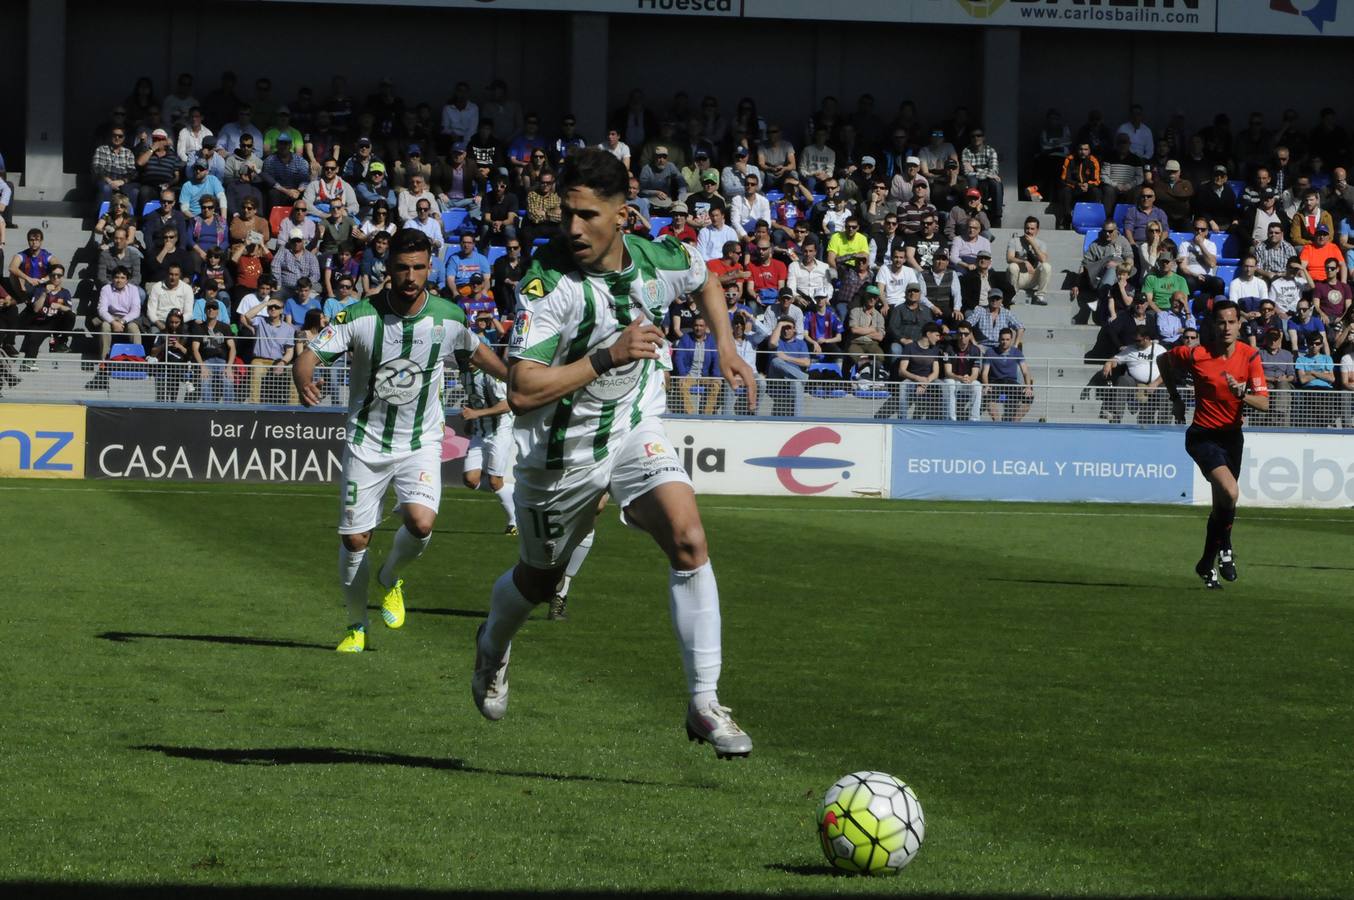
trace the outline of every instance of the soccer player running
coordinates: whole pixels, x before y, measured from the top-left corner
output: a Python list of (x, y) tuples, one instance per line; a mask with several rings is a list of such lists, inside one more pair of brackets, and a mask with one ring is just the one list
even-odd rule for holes
[(650, 534), (668, 558), (670, 613), (681, 650), (689, 694), (685, 726), (690, 740), (711, 743), (718, 757), (748, 756), (753, 743), (718, 700), (717, 683), (721, 668), (721, 626), (717, 586), (691, 481), (669, 443), (659, 417), (665, 410), (664, 370), (670, 368), (670, 353), (657, 322), (674, 298), (696, 292), (717, 341), (721, 374), (731, 385), (747, 388), (749, 406), (755, 405), (755, 375), (733, 346), (722, 288), (703, 263), (671, 235), (657, 242), (625, 234), (628, 175), (618, 160), (605, 150), (585, 149), (567, 158), (559, 178), (562, 200), (562, 235), (540, 250), (520, 282), (521, 302), (509, 346), (508, 400), (517, 414), (515, 436), (520, 456), (514, 470), (521, 560), (494, 583), (489, 616), (477, 632), (472, 697), (483, 716), (496, 721), (507, 712), (510, 641), (536, 605), (549, 601), (576, 546), (592, 531), (600, 497), (610, 492), (626, 523)]
[(323, 395), (312, 379), (318, 363), (331, 364), (345, 352), (351, 354), (351, 386), (341, 492), (339, 571), (349, 627), (336, 649), (342, 653), (366, 650), (369, 574), (367, 551), (373, 530), (381, 519), (383, 498), (393, 481), (403, 520), (377, 579), (385, 590), (381, 617), (391, 629), (403, 626), (405, 614), (400, 568), (422, 554), (430, 539), (441, 497), (441, 447), (444, 417), (442, 397), (445, 358), (453, 357), (465, 384), (469, 384), (469, 361), (500, 378), (506, 377), (505, 364), (464, 326), (464, 315), (458, 306), (426, 290), (432, 249), (428, 236), (414, 229), (401, 229), (391, 240), (388, 255), (389, 289), (343, 309), (294, 361), (292, 374), (303, 405), (320, 404)]
[[(507, 518), (504, 534), (516, 536), (518, 532), (512, 485), (505, 483), (504, 477), (511, 462), (513, 446), (512, 437), (514, 416), (509, 406), (503, 381), (478, 367), (472, 376), (474, 395), (482, 405), (477, 408), (468, 405), (460, 412), (470, 433), (470, 441), (464, 463), (463, 484), (472, 491), (487, 486), (496, 496), (504, 508)], [(482, 344), (489, 346), (484, 339), (480, 338)]]
[(1236, 303), (1221, 299), (1213, 305), (1210, 327), (1205, 329), (1203, 344), (1177, 346), (1158, 360), (1177, 423), (1184, 423), (1184, 405), (1176, 385), (1187, 375), (1192, 375), (1196, 399), (1192, 425), (1186, 430), (1185, 447), (1212, 487), (1212, 510), (1208, 520), (1204, 552), (1194, 569), (1209, 590), (1222, 588), (1217, 575), (1230, 582), (1238, 579), (1231, 536), (1238, 497), (1238, 479), (1243, 455), (1242, 423), (1245, 407), (1266, 412), (1269, 407), (1268, 389), (1258, 351), (1238, 339), (1244, 319)]

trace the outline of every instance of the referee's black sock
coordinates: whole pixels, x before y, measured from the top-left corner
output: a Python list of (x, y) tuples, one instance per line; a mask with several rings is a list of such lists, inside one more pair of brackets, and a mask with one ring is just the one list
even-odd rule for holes
[(1235, 507), (1229, 507), (1225, 510), (1213, 513), (1219, 520), (1219, 545), (1221, 550), (1232, 550), (1231, 534), (1236, 512)]
[(1205, 547), (1200, 562), (1200, 567), (1207, 566), (1211, 569), (1214, 559), (1222, 546), (1224, 532), (1219, 514), (1215, 511), (1210, 513), (1207, 524)]

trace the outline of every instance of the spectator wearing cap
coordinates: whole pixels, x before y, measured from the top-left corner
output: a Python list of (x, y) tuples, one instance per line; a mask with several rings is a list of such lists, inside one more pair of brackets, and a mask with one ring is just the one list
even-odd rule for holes
[(1302, 196), (1301, 204), (1292, 217), (1289, 233), (1290, 242), (1300, 251), (1315, 241), (1315, 236), (1319, 227), (1325, 227), (1329, 236), (1335, 233), (1333, 219), (1330, 213), (1320, 208), (1320, 195), (1315, 189), (1308, 188)]
[(1331, 228), (1323, 222), (1315, 226), (1311, 241), (1299, 249), (1299, 256), (1306, 268), (1311, 281), (1315, 284), (1325, 283), (1331, 277), (1327, 270), (1327, 263), (1334, 260), (1338, 265), (1338, 281), (1345, 282), (1349, 280), (1344, 255), (1338, 246), (1331, 241)]
[(468, 320), (473, 321), (483, 314), (495, 315), (497, 311), (497, 304), (489, 289), (489, 278), (487, 272), (476, 272), (467, 279), (466, 288), (458, 302)]
[(986, 349), (995, 350), (999, 343), (1000, 332), (1004, 329), (1010, 329), (1014, 335), (1014, 341), (1018, 345), (1023, 342), (1024, 327), (1010, 311), (1004, 307), (1004, 294), (999, 288), (993, 287), (988, 290), (986, 296), (986, 308), (974, 308), (967, 314), (966, 321), (974, 329), (975, 337)]
[[(946, 239), (952, 241), (958, 238), (967, 236), (969, 219), (975, 219), (980, 223), (979, 233), (990, 242), (992, 234), (992, 224), (983, 204), (981, 192), (974, 188), (969, 188), (965, 191), (963, 202), (951, 209), (946, 219), (944, 230)], [(955, 254), (951, 251), (951, 261), (955, 263)]]
[(977, 216), (969, 216), (964, 224), (962, 233), (956, 235), (948, 248), (951, 264), (968, 272), (976, 271), (978, 258), (982, 254), (990, 261), (992, 257), (992, 249), (990, 240), (982, 234), (982, 223)]
[(373, 209), (378, 202), (385, 202), (387, 210), (397, 208), (398, 202), (397, 193), (389, 186), (385, 164), (379, 161), (371, 164), (368, 169), (366, 178), (353, 188), (356, 197), (359, 216), (364, 221), (370, 217)]
[(1215, 165), (1212, 171), (1212, 179), (1210, 185), (1197, 187), (1192, 205), (1193, 216), (1205, 218), (1212, 232), (1228, 231), (1235, 226), (1238, 218), (1237, 211), (1238, 198), (1228, 183), (1228, 171), (1226, 165)]
[(1262, 368), (1270, 394), (1270, 405), (1267, 411), (1253, 417), (1251, 424), (1274, 427), (1288, 427), (1293, 393), (1296, 387), (1295, 355), (1284, 343), (1284, 337), (1280, 327), (1267, 327), (1257, 342)]
[(798, 304), (799, 296), (789, 286), (781, 289), (775, 303), (766, 308), (757, 321), (754, 338), (759, 343), (774, 334), (782, 321), (789, 321), (796, 327), (796, 335), (802, 336), (804, 315), (803, 310)]
[[(924, 326), (934, 321), (934, 314), (929, 305), (923, 302), (923, 293), (920, 284), (910, 284), (905, 288), (903, 302), (889, 308), (881, 307), (879, 311), (884, 320), (884, 331), (889, 354), (895, 358), (920, 338)], [(868, 295), (882, 298), (878, 284), (874, 284)]]
[(717, 207), (728, 216), (728, 203), (718, 190), (719, 174), (715, 169), (705, 169), (700, 176), (699, 189), (688, 194), (685, 199), (697, 227), (708, 223), (710, 212)]
[(655, 209), (669, 209), (683, 192), (684, 184), (680, 170), (670, 159), (670, 147), (664, 143), (653, 147), (653, 159), (642, 167), (638, 180), (642, 195), (648, 199)]
[(208, 166), (205, 160), (198, 159), (193, 164), (191, 178), (183, 184), (179, 194), (179, 206), (185, 216), (192, 217), (200, 214), (202, 201), (208, 196), (216, 199), (218, 212), (224, 214), (228, 211), (227, 199), (224, 187), (219, 179), (208, 171)]
[(924, 183), (927, 179), (921, 173), (921, 158), (915, 154), (905, 157), (903, 169), (893, 175), (889, 185), (889, 198), (903, 205), (912, 199), (915, 187), (919, 181)]
[(637, 165), (641, 171), (646, 167), (653, 166), (657, 157), (656, 152), (660, 147), (664, 149), (665, 159), (677, 168), (679, 176), (681, 168), (687, 164), (689, 158), (677, 133), (675, 121), (670, 117), (662, 120), (657, 133), (651, 134), (642, 147)]
[(437, 196), (443, 210), (464, 209), (468, 211), (470, 218), (478, 220), (482, 214), (481, 210), (482, 196), (489, 186), (481, 182), (478, 170), (467, 163), (468, 157), (464, 142), (455, 142), (450, 149), (449, 158), (433, 167), (432, 189)]
[(957, 271), (951, 268), (948, 253), (944, 248), (939, 248), (931, 255), (931, 264), (922, 269), (919, 279), (924, 301), (944, 322), (951, 323), (963, 320), (963, 283)]
[(188, 111), (184, 126), (178, 133), (176, 147), (176, 151), (179, 157), (186, 160), (194, 158), (202, 147), (204, 139), (213, 136), (213, 132), (203, 124), (203, 111), (195, 105)]
[(684, 244), (695, 244), (699, 238), (695, 229), (690, 225), (687, 205), (680, 201), (672, 204), (669, 210), (672, 221), (659, 230), (658, 238), (671, 234)]
[(292, 233), (285, 236), (279, 236), (284, 248), (275, 255), (272, 265), (272, 274), (279, 289), (286, 295), (293, 293), (300, 278), (307, 277), (312, 285), (321, 281), (321, 267), (315, 254), (309, 250), (300, 233)]
[(799, 156), (799, 174), (801, 179), (811, 190), (816, 189), (819, 183), (833, 177), (836, 169), (836, 151), (828, 145), (829, 130), (825, 125), (819, 124), (814, 129), (812, 142), (805, 146)]
[(265, 154), (270, 154), (276, 152), (280, 139), (284, 134), (288, 137), (294, 150), (300, 149), (303, 142), (303, 137), (299, 130), (292, 125), (290, 109), (285, 104), (277, 107), (272, 125), (264, 134), (263, 146)]
[(707, 171), (713, 172), (715, 177), (715, 184), (718, 185), (719, 179), (719, 171), (711, 167), (711, 156), (709, 151), (703, 148), (699, 148), (693, 152), (690, 164), (681, 168), (681, 174), (687, 193), (693, 193), (702, 190), (703, 180)]
[(783, 137), (781, 126), (773, 122), (767, 126), (767, 140), (759, 144), (757, 154), (757, 166), (772, 185), (780, 185), (787, 174), (796, 172), (796, 152), (793, 144)]
[(720, 193), (731, 201), (744, 193), (749, 177), (755, 177), (759, 185), (763, 182), (762, 171), (750, 163), (750, 149), (746, 146), (741, 145), (734, 148), (732, 163), (722, 169), (720, 183)]
[(1189, 221), (1195, 189), (1193, 183), (1182, 177), (1180, 163), (1173, 159), (1166, 162), (1160, 177), (1155, 179), (1153, 183), (1156, 193), (1157, 206), (1166, 214), (1170, 229), (1178, 231), (1184, 228)]
[(1031, 216), (1025, 219), (1022, 233), (1012, 236), (1007, 242), (1006, 257), (1008, 277), (1013, 291), (1026, 291), (1033, 305), (1046, 305), (1045, 293), (1052, 278), (1052, 271), (1047, 246), (1039, 237), (1040, 225), (1037, 217)]
[(431, 184), (433, 167), (424, 157), (422, 145), (415, 143), (411, 143), (404, 146), (404, 157), (396, 160), (388, 166), (388, 175), (392, 186), (399, 190), (407, 189), (415, 175), (421, 175), (427, 184)]
[(109, 201), (114, 193), (122, 193), (128, 196), (134, 209), (139, 209), (137, 201), (140, 194), (140, 185), (134, 181), (137, 170), (136, 156), (127, 146), (127, 129), (121, 125), (110, 128), (108, 142), (99, 146), (94, 153), (91, 165), (91, 173), (96, 186), (97, 198), (100, 202)]
[(887, 191), (887, 179), (879, 172), (876, 157), (867, 154), (861, 157), (858, 165), (845, 179), (848, 189), (848, 197), (862, 203), (879, 196), (874, 193), (877, 186), (882, 184), (886, 187), (881, 199), (886, 202), (889, 208), (896, 209), (898, 202), (891, 199)]
[(355, 184), (362, 182), (368, 177), (370, 167), (373, 163), (382, 161), (374, 152), (373, 144), (370, 138), (364, 136), (359, 138), (355, 141), (353, 153), (344, 162), (341, 169), (341, 175), (348, 183)]
[(288, 205), (302, 199), (303, 192), (310, 179), (310, 171), (308, 163), (294, 151), (294, 143), (290, 132), (281, 132), (276, 137), (276, 149), (265, 158), (262, 170), (262, 181), (268, 192), (268, 200), (273, 205)]
[(468, 140), (478, 129), (480, 111), (478, 106), (470, 97), (470, 86), (466, 81), (460, 81), (455, 84), (452, 95), (440, 111), (440, 131), (443, 153), (454, 144)]
[(193, 166), (199, 162), (206, 162), (208, 173), (224, 183), (225, 169), (225, 156), (217, 152), (215, 136), (209, 136), (203, 139), (202, 145), (194, 156), (190, 158), (185, 168), (185, 178), (191, 178)]
[(156, 196), (164, 188), (177, 188), (182, 179), (182, 171), (183, 161), (175, 152), (167, 131), (157, 128), (152, 131), (149, 142), (137, 155), (136, 164), (140, 172), (141, 196)]
[(326, 159), (322, 161), (319, 176), (307, 184), (302, 197), (310, 208), (321, 208), (319, 204), (329, 204), (336, 200), (341, 200), (349, 210), (359, 209), (359, 201), (354, 187), (339, 175), (340, 164), (334, 159)]
[(1291, 219), (1278, 203), (1277, 192), (1269, 186), (1257, 190), (1257, 203), (1247, 208), (1239, 228), (1239, 234), (1245, 242), (1253, 246), (1268, 243), (1272, 229), (1278, 228), (1278, 242), (1289, 248), (1291, 252), (1276, 261), (1280, 265), (1269, 271), (1276, 272), (1282, 271), (1282, 266), (1286, 256), (1296, 252), (1285, 238), (1289, 231)]

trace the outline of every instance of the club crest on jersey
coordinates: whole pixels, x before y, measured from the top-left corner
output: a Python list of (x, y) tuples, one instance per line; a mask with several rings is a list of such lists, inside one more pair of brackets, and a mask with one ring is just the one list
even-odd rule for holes
[(661, 442), (655, 441), (653, 442), (648, 442), (644, 444), (644, 450), (647, 457), (651, 457), (668, 455), (668, 448)]
[(373, 379), (373, 392), (377, 398), (393, 406), (404, 406), (414, 401), (421, 391), (423, 380), (423, 369), (419, 364), (409, 359), (397, 358), (381, 364)]
[(420, 471), (418, 479), (420, 483), (431, 485), (433, 481), (431, 474), (426, 471)]
[(530, 328), (531, 314), (529, 310), (521, 310), (515, 318), (510, 339), (510, 348), (515, 349), (521, 349), (525, 347)]
[(659, 309), (663, 305), (664, 299), (664, 283), (656, 279), (648, 281), (644, 285), (644, 293), (650, 309)]
[(439, 324), (432, 326), (431, 333), (431, 338), (434, 343), (441, 344), (444, 340), (446, 330), (444, 325)]

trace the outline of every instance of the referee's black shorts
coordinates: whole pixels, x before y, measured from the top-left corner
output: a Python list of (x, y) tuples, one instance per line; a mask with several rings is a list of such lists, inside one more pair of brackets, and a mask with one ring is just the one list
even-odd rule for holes
[(1241, 428), (1227, 429), (1209, 429), (1192, 424), (1185, 432), (1185, 449), (1196, 463), (1203, 474), (1207, 475), (1220, 466), (1226, 466), (1235, 478), (1239, 477), (1243, 453), (1244, 440)]

